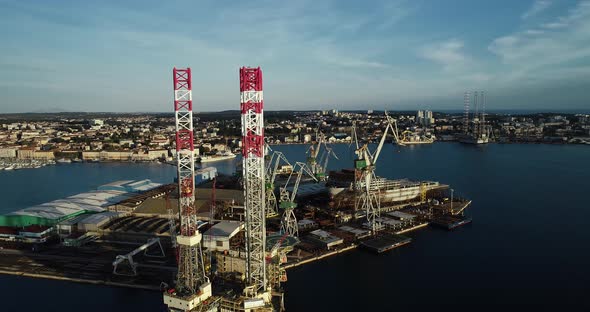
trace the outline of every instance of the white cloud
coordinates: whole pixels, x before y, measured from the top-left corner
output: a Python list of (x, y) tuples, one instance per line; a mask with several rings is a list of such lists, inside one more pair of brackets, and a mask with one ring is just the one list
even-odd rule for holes
[(567, 23), (559, 22), (552, 22), (550, 23), (546, 23), (541, 25), (541, 27), (548, 29), (557, 29), (567, 27), (568, 25)]
[(536, 0), (533, 4), (527, 11), (522, 14), (521, 18), (524, 19), (534, 16), (540, 13), (550, 7), (552, 3), (552, 1), (546, 0)]
[(404, 19), (414, 12), (416, 11), (416, 7), (413, 7), (408, 4), (407, 1), (388, 1), (383, 8), (381, 14), (385, 17), (381, 23), (376, 27), (381, 30), (390, 28)]
[(574, 79), (573, 70), (563, 71), (562, 69), (567, 67), (576, 62), (582, 62), (590, 57), (590, 1), (582, 1), (568, 11), (566, 15), (556, 18), (552, 21), (540, 25), (545, 31), (531, 30), (509, 34), (495, 39), (488, 47), (489, 51), (497, 55), (506, 67), (505, 83), (524, 80), (545, 81), (557, 78), (554, 72), (560, 72), (559, 78), (564, 79), (568, 72), (573, 74), (570, 78)]
[(418, 53), (424, 58), (437, 63), (443, 66), (443, 69), (448, 71), (463, 67), (470, 60), (463, 52), (464, 42), (457, 39), (451, 39), (446, 41), (423, 47)]
[(544, 31), (535, 29), (528, 29), (530, 30), (526, 30), (524, 33), (528, 35), (540, 35), (544, 33)]

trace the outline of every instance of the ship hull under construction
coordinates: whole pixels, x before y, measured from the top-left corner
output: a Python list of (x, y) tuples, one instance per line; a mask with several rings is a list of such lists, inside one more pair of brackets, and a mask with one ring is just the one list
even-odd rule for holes
[[(443, 187), (445, 187), (438, 182), (434, 181), (425, 181), (421, 182), (404, 179), (390, 180), (383, 178), (377, 178), (373, 183), (374, 189), (379, 189), (380, 199), (383, 202), (401, 202), (415, 199), (419, 197), (423, 188), (427, 191)], [(331, 173), (328, 188), (330, 195), (333, 198), (340, 195), (345, 191), (352, 191), (354, 180), (354, 171), (350, 170), (344, 170), (337, 173)]]

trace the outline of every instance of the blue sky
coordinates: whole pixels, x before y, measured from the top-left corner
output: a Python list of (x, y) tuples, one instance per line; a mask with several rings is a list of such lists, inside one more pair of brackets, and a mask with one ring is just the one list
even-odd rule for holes
[(193, 97), (196, 111), (215, 111), (239, 108), (238, 71), (239, 66), (262, 66), (264, 75), (265, 110), (306, 109), (386, 109), (390, 110), (421, 109), (461, 109), (465, 90), (485, 90), (489, 109), (590, 109), (590, 1), (546, 0), (484, 0), (298, 1), (57, 1), (0, 0), (0, 113), (55, 110), (76, 111), (171, 111), (172, 92), (171, 68), (189, 66), (193, 69)]

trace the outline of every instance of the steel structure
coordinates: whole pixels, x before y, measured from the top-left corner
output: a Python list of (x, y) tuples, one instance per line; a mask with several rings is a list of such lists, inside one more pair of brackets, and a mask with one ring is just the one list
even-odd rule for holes
[(266, 270), (265, 253), (266, 232), (265, 225), (265, 177), (264, 154), (263, 95), (262, 72), (260, 68), (241, 67), (239, 71), (240, 79), (240, 92), (242, 127), (242, 146), (245, 212), (246, 246), (247, 261), (246, 268), (247, 287), (245, 289), (245, 295), (249, 297), (258, 297), (268, 294), (268, 287)]
[(355, 160), (355, 186), (358, 194), (355, 200), (355, 211), (359, 211), (364, 210), (373, 235), (378, 231), (377, 219), (380, 217), (380, 188), (372, 181), (376, 180), (375, 167), (389, 131), (395, 132), (390, 122), (387, 124), (386, 128), (375, 152), (371, 153), (368, 148), (368, 143), (358, 148), (358, 139), (355, 141), (357, 148), (354, 153), (359, 157)]
[(404, 140), (401, 138), (400, 138), (397, 124), (397, 120), (392, 117), (385, 111), (385, 115), (388, 122), (391, 126), (392, 132), (394, 137), (394, 141), (397, 145), (404, 146), (405, 144)]
[(202, 237), (198, 230), (197, 225), (196, 213), (194, 205), (194, 141), (192, 105), (192, 96), (191, 73), (190, 68), (182, 69), (173, 68), (174, 100), (176, 134), (175, 139), (176, 145), (177, 168), (180, 220), (180, 234), (176, 238), (178, 246), (178, 270), (175, 290), (164, 293), (164, 302), (172, 309), (187, 311), (199, 306), (205, 300), (212, 295), (211, 284), (205, 273), (201, 243)]
[(470, 94), (469, 92), (465, 92), (464, 95), (464, 116), (463, 129), (465, 134), (468, 134), (469, 132), (469, 118), (470, 98)]
[(321, 168), (321, 164), (318, 163), (318, 156), (320, 152), (322, 144), (323, 142), (325, 145), (325, 138), (323, 133), (319, 129), (316, 131), (317, 147), (313, 142), (307, 151), (308, 156), (307, 163), (309, 167), (315, 176), (321, 180), (325, 180), (325, 172), (322, 172)]
[(265, 197), (266, 217), (268, 218), (273, 217), (278, 215), (277, 204), (277, 200), (275, 194), (275, 181), (278, 169), (281, 162), (285, 163), (286, 165), (291, 166), (290, 162), (287, 159), (282, 152), (274, 151), (270, 156), (266, 165), (265, 178), (265, 186), (266, 188), (265, 193)]
[[(137, 270), (138, 264), (133, 260), (133, 256), (134, 256), (144, 251), (144, 256), (149, 257), (165, 258), (165, 253), (160, 241), (160, 238), (150, 238), (146, 243), (130, 252), (124, 255), (117, 255), (115, 259), (112, 264), (113, 266), (113, 274), (118, 275), (137, 276)], [(125, 272), (121, 272), (118, 270), (120, 263), (127, 263), (132, 271), (129, 273)], [(157, 254), (149, 253), (149, 248), (154, 245), (158, 245)]]
[[(299, 186), (303, 173), (305, 173), (311, 177), (314, 181), (318, 182), (315, 176), (305, 163), (300, 162), (296, 162), (294, 169), (284, 186), (280, 190), (280, 207), (283, 211), (281, 222), (281, 233), (297, 237), (298, 235), (298, 226), (296, 217), (293, 210), (297, 207), (295, 200)], [(297, 167), (300, 169), (297, 172), (293, 188), (290, 195), (287, 189), (294, 172), (295, 172)]]
[(176, 239), (177, 232), (176, 231), (176, 217), (172, 208), (171, 204), (170, 203), (169, 194), (168, 192), (165, 196), (166, 207), (168, 216), (169, 230), (172, 246), (176, 251), (176, 256), (178, 262), (178, 253)]
[(332, 148), (326, 145), (324, 151), (324, 152), (320, 157), (318, 164), (319, 164), (321, 170), (320, 174), (316, 174), (315, 178), (324, 181), (328, 178), (326, 174), (328, 171), (327, 167), (328, 165), (329, 160), (331, 156), (338, 160), (340, 160), (339, 159), (335, 153)]
[(480, 133), (487, 136), (488, 135), (487, 131), (487, 127), (485, 124), (485, 102), (484, 91), (480, 91), (480, 109), (481, 113), (480, 124)]

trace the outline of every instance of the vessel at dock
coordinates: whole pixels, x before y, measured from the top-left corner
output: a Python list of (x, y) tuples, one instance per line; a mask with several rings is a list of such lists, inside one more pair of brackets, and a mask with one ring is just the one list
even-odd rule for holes
[(458, 141), (462, 143), (469, 144), (485, 144), (489, 143), (489, 139), (486, 134), (484, 134), (480, 136), (476, 136), (468, 134), (464, 135), (459, 135), (457, 138)]
[(462, 143), (479, 145), (488, 143), (490, 139), (491, 131), (490, 125), (486, 123), (485, 100), (484, 92), (475, 91), (473, 97), (475, 111), (471, 117), (469, 112), (471, 103), (471, 94), (467, 91), (464, 96), (464, 108), (463, 133), (457, 136), (457, 140)]
[(235, 159), (236, 155), (230, 152), (226, 152), (224, 153), (220, 153), (212, 155), (206, 155), (202, 156), (199, 158), (199, 162), (203, 163), (219, 161), (226, 160)]
[(435, 140), (436, 138), (432, 135), (421, 135), (415, 132), (409, 130), (405, 130), (400, 135), (398, 140), (396, 140), (397, 144), (402, 146), (406, 145), (427, 144), (432, 144)]
[[(380, 177), (378, 177), (372, 181), (372, 188), (380, 190), (381, 200), (385, 202), (398, 202), (405, 201), (417, 198), (421, 193), (421, 191), (427, 191), (444, 187), (446, 186), (436, 181), (413, 181), (406, 179), (398, 179), (392, 180)], [(339, 172), (330, 172), (330, 177), (328, 181), (327, 186), (332, 197), (336, 196), (346, 190), (352, 190), (354, 183), (354, 169), (344, 169)]]

